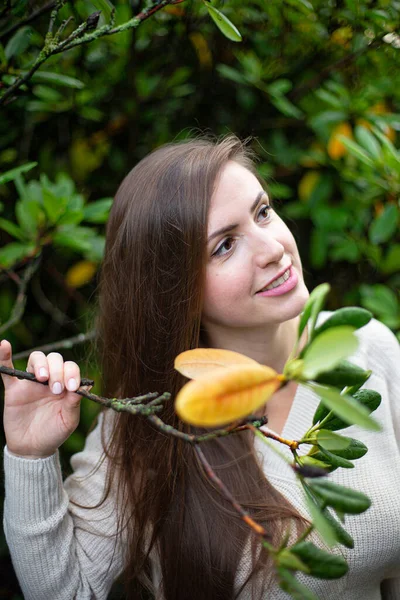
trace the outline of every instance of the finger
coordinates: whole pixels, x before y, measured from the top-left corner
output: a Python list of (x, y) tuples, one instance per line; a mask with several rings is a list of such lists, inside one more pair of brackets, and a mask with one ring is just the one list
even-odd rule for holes
[[(14, 368), (12, 360), (12, 348), (10, 342), (7, 340), (2, 340), (0, 344), (0, 365), (5, 366), (9, 368)], [(12, 385), (16, 379), (15, 377), (1, 373), (1, 375), (5, 390), (8, 389), (10, 385)]]
[(27, 367), (27, 371), (34, 374), (37, 380), (44, 381), (48, 379), (49, 375), (48, 361), (44, 353), (40, 351), (34, 351), (29, 355)]
[(66, 361), (64, 364), (64, 384), (67, 390), (71, 391), (75, 391), (78, 389), (81, 379), (79, 366), (75, 362), (71, 361)]
[(56, 395), (61, 394), (64, 389), (64, 361), (62, 355), (55, 352), (53, 352), (47, 355), (47, 359), (49, 368), (49, 386), (52, 392)]

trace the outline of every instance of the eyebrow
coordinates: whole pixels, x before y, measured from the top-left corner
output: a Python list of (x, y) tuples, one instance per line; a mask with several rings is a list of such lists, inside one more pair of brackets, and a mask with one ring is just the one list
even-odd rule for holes
[[(220, 229), (211, 234), (208, 239), (208, 243), (213, 239), (218, 236), (225, 233), (237, 228), (240, 224), (231, 224)], [(252, 214), (256, 208), (261, 198), (265, 195), (268, 197), (266, 192), (264, 191), (266, 190), (261, 190), (258, 194), (255, 200), (250, 208), (250, 214)]]

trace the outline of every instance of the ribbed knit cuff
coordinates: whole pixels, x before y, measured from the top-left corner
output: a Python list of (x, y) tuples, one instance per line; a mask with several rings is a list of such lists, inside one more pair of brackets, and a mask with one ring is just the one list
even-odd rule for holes
[(26, 527), (30, 525), (35, 527), (38, 523), (42, 523), (58, 513), (65, 494), (63, 487), (61, 468), (58, 451), (49, 457), (41, 459), (29, 459), (16, 456), (9, 452), (5, 445), (4, 452), (5, 500), (5, 517), (13, 522), (13, 528)]

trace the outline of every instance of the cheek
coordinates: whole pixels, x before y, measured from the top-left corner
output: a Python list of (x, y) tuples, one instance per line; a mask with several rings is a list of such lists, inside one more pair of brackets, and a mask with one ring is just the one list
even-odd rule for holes
[(238, 299), (246, 288), (246, 278), (241, 270), (226, 269), (223, 273), (209, 272), (206, 277), (204, 301), (204, 310), (206, 313), (221, 310), (225, 310), (232, 305), (232, 302)]

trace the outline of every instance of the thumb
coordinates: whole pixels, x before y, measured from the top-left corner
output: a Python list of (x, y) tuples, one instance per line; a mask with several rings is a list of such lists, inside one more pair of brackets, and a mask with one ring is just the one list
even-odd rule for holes
[[(12, 360), (12, 348), (10, 343), (6, 340), (2, 340), (0, 343), (0, 366), (4, 366), (12, 369), (14, 368)], [(15, 377), (2, 373), (1, 372), (1, 377), (3, 381), (4, 387), (7, 390), (13, 383)]]

